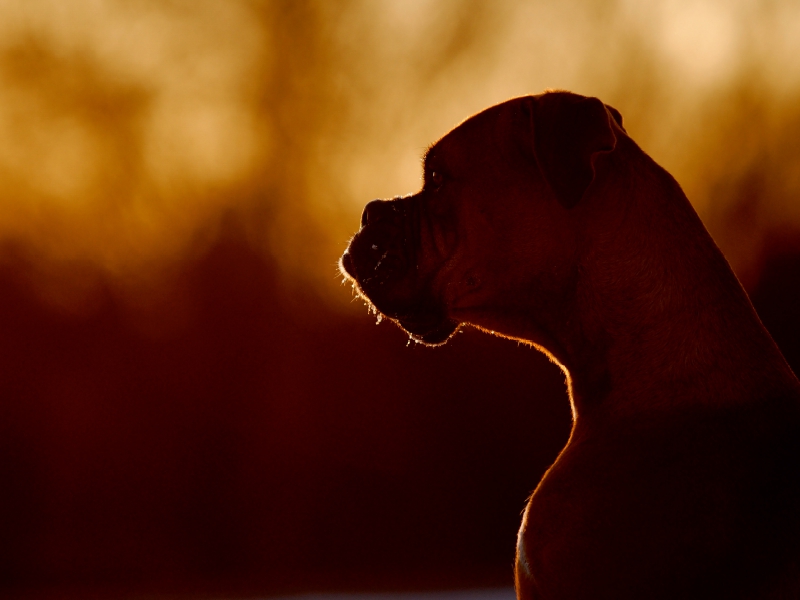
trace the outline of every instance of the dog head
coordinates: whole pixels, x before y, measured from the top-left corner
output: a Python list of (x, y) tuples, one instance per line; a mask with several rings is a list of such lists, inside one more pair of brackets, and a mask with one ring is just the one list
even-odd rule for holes
[(490, 108), (466, 120), (431, 147), (424, 156), (423, 189), (413, 195), (369, 202), (363, 212), (360, 227), (340, 261), (340, 269), (358, 291), (380, 314), (396, 322), (416, 341), (434, 345), (446, 342), (464, 322), (518, 338), (520, 333), (513, 321), (539, 304), (546, 315), (548, 306), (561, 303), (574, 275), (575, 231), (570, 224), (572, 214), (594, 182), (597, 155), (613, 151), (622, 126), (620, 114), (598, 100), (564, 92), (553, 92), (514, 99)]

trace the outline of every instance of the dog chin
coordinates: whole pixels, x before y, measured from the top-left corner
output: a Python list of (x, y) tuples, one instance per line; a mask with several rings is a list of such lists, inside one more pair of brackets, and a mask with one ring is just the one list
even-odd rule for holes
[(427, 324), (402, 320), (396, 321), (409, 335), (414, 341), (430, 346), (437, 346), (445, 344), (459, 329), (460, 323), (446, 319), (433, 326), (429, 323)]

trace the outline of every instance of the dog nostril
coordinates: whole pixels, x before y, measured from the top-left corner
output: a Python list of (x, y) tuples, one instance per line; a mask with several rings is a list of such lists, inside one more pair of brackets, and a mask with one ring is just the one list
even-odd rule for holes
[(391, 208), (388, 201), (378, 200), (373, 200), (366, 205), (362, 214), (361, 221), (361, 228), (369, 224), (374, 224), (379, 222), (391, 214)]

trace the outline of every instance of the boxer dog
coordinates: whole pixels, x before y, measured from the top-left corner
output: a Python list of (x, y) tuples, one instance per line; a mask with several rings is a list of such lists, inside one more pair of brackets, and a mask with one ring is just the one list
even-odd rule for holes
[(509, 100), (471, 117), (430, 147), (424, 158), (424, 184), (418, 194), (367, 203), (359, 229), (341, 259), (341, 270), (371, 307), (426, 345), (443, 344), (464, 324), (535, 346), (565, 371), (574, 425), (568, 443), (529, 499), (517, 540), (516, 590), (520, 599), (800, 598), (800, 384), (760, 321), (745, 292), (675, 180), (636, 145), (624, 130), (619, 112), (598, 100), (563, 91)]

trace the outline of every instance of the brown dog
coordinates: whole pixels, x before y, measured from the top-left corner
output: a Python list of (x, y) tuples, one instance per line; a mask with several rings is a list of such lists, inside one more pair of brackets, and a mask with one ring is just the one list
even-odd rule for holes
[(626, 135), (619, 112), (597, 100), (560, 91), (506, 101), (469, 119), (432, 146), (425, 156), (423, 189), (415, 195), (367, 204), (361, 226), (341, 260), (341, 268), (365, 299), (416, 339), (427, 344), (443, 344), (463, 323), (533, 345), (548, 354), (565, 371), (575, 421), (569, 442), (532, 495), (519, 532), (516, 572), (518, 596), (523, 599), (800, 598), (800, 385), (757, 317), (745, 293), (674, 179), (654, 162)]

